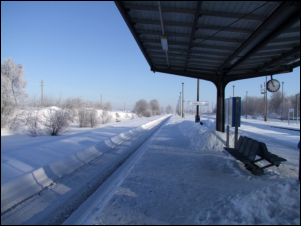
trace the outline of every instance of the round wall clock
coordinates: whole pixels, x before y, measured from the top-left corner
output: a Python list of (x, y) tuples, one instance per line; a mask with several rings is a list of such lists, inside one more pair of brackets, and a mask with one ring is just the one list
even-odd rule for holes
[(268, 81), (267, 84), (267, 90), (270, 92), (277, 92), (280, 88), (280, 83), (279, 81), (275, 79), (272, 79)]

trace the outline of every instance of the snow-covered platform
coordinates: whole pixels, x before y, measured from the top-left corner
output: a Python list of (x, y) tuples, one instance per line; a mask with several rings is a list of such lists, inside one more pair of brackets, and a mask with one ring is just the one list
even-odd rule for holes
[(161, 131), (153, 140), (139, 162), (98, 215), (88, 222), (95, 224), (300, 224), (300, 185), (298, 181), (298, 160), (299, 154), (296, 149), (266, 141), (268, 148), (271, 148), (282, 156), (288, 158), (288, 162), (278, 168), (274, 167), (267, 170), (265, 175), (259, 177), (252, 174), (241, 164), (223, 150), (225, 135), (211, 130), (215, 125), (212, 119), (204, 120), (204, 127), (194, 122), (193, 116), (183, 119), (178, 116), (173, 116), (166, 124)]

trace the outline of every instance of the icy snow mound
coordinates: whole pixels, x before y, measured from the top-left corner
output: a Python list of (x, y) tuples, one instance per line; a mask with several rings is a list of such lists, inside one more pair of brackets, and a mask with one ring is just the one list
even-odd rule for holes
[(242, 224), (295, 224), (300, 225), (300, 185), (298, 181), (290, 179), (284, 184), (275, 184), (253, 192), (244, 197), (240, 196), (235, 197), (231, 202), (240, 212), (241, 217), (243, 220)]
[(207, 225), (238, 225), (300, 225), (300, 183), (296, 180), (290, 179), (285, 182), (281, 182), (270, 185), (254, 191), (246, 195), (238, 195), (224, 199), (216, 200), (216, 202), (212, 204), (212, 207), (205, 211), (200, 211), (196, 220), (196, 224)]
[(215, 131), (215, 122), (211, 120), (202, 120), (203, 125), (190, 121), (183, 121), (183, 122), (179, 124), (179, 127), (184, 136), (186, 136), (189, 140), (190, 138), (190, 147), (194, 147), (200, 150), (209, 150), (222, 151), (224, 146), (225, 146), (225, 140), (226, 138), (224, 134), (219, 132)]

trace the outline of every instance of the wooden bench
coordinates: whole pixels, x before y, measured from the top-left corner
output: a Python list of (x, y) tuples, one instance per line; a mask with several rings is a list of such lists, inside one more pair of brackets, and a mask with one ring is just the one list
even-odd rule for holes
[[(237, 148), (228, 148), (224, 147), (225, 150), (238, 160), (242, 162), (248, 170), (250, 170), (253, 174), (258, 175), (263, 175), (264, 173), (264, 169), (265, 169), (274, 165), (278, 167), (281, 163), (282, 162), (287, 161), (287, 160), (269, 152), (268, 151), (266, 146), (265, 143), (254, 140), (245, 136), (240, 136), (240, 137), (237, 144)], [(256, 163), (263, 160), (265, 160), (271, 163), (265, 166), (261, 167), (255, 164)], [(259, 159), (256, 159), (256, 156), (259, 156)]]

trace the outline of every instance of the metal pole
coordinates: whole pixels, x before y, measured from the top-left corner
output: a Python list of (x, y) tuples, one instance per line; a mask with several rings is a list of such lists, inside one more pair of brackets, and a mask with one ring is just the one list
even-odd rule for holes
[(227, 125), (227, 134), (226, 147), (229, 148), (229, 137), (230, 131), (229, 133), (230, 127), (231, 126)]
[(284, 104), (283, 99), (283, 95), (284, 97), (283, 92), (283, 86), (284, 82), (282, 82), (282, 106), (281, 117), (281, 121), (283, 121), (283, 102)]
[(296, 96), (297, 100), (297, 119), (296, 124), (298, 124), (298, 104), (299, 98), (297, 97), (301, 94), (297, 94)]
[(180, 116), (182, 116), (182, 101), (181, 100), (182, 96), (182, 92), (180, 92)]
[(184, 118), (184, 83), (182, 83), (182, 118)]
[(235, 150), (237, 148), (238, 134), (238, 128), (239, 116), (238, 118), (239, 112), (239, 97), (236, 97), (235, 99), (236, 103), (235, 116), (235, 137), (234, 146)]
[(235, 97), (234, 94), (234, 89), (235, 85), (233, 85), (233, 97)]
[(268, 102), (267, 93), (267, 75), (266, 77), (265, 89), (266, 97), (266, 107), (265, 120), (267, 123), (267, 117), (268, 105), (267, 100)]
[[(195, 115), (196, 119), (195, 117), (195, 122), (199, 122), (200, 121), (199, 112), (199, 105), (197, 105), (196, 108), (196, 117)], [(197, 101), (199, 101), (199, 79), (197, 79)]]
[(246, 120), (247, 118), (247, 97), (248, 91), (246, 91)]

